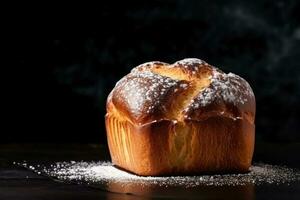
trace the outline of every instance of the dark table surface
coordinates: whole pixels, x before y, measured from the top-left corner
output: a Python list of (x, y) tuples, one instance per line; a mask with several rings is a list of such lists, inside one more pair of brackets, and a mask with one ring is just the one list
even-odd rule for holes
[[(222, 187), (211, 190), (204, 189), (195, 193), (191, 193), (184, 197), (180, 196), (154, 196), (139, 196), (127, 194), (115, 193), (104, 190), (92, 188), (83, 185), (69, 184), (53, 180), (47, 177), (39, 175), (33, 172), (12, 163), (25, 160), (30, 161), (54, 161), (83, 160), (85, 161), (110, 160), (108, 151), (106, 145), (86, 144), (2, 144), (0, 147), (0, 199), (56, 199), (54, 200), (67, 199), (142, 199), (146, 198), (165, 199), (170, 199), (171, 197), (175, 199), (245, 199), (300, 199), (300, 184), (296, 183), (280, 185), (268, 185), (254, 186), (250, 189), (245, 190), (240, 187)], [(258, 162), (263, 161), (264, 163), (284, 165), (298, 169), (300, 169), (299, 153), (300, 148), (300, 144), (272, 144), (262, 143), (256, 145), (254, 160)]]

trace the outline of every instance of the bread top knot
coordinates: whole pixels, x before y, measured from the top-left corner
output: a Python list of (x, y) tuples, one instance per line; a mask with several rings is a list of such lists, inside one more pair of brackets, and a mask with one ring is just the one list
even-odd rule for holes
[(252, 90), (249, 84), (242, 78), (232, 73), (227, 74), (199, 59), (193, 58), (187, 58), (171, 64), (157, 61), (144, 63), (132, 69), (131, 72), (120, 80), (110, 94), (107, 100), (107, 113), (116, 115), (121, 120), (127, 120), (136, 125), (142, 125), (162, 120), (169, 120), (175, 122), (184, 122), (193, 120), (198, 121), (205, 120), (211, 117), (221, 116), (230, 118), (234, 120), (244, 119), (254, 124), (255, 114), (255, 98)]

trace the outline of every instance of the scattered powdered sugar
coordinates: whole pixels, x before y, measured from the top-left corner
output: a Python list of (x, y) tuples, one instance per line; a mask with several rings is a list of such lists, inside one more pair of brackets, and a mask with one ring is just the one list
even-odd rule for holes
[(187, 71), (188, 72), (192, 73), (192, 75), (196, 75), (199, 71), (202, 66), (207, 65), (208, 65), (205, 61), (195, 58), (187, 58), (176, 62), (172, 65), (170, 65), (170, 67), (174, 67), (183, 66)]
[(188, 87), (188, 84), (187, 83), (184, 83), (180, 84), (180, 87), (184, 88), (184, 89)]
[(206, 62), (200, 59), (196, 58), (187, 58), (183, 59), (174, 63), (175, 66), (177, 64), (182, 65), (186, 67), (188, 66), (197, 64), (198, 65), (202, 65), (206, 63)]
[(125, 100), (125, 101), (129, 106), (132, 113), (137, 115), (142, 112), (150, 113), (160, 102), (169, 90), (180, 83), (180, 81), (156, 74), (150, 71), (133, 71), (133, 72), (117, 83), (115, 90), (117, 90), (118, 94), (117, 98), (121, 101)]
[(235, 105), (240, 104), (245, 104), (248, 100), (250, 98), (254, 97), (253, 91), (248, 83), (243, 79), (237, 75), (232, 73), (224, 74), (226, 73), (221, 73), (213, 69), (213, 75), (210, 77), (211, 81), (210, 85), (206, 88), (199, 92), (197, 96), (194, 100), (189, 106), (191, 108), (197, 108), (201, 106), (205, 106), (213, 102), (218, 101), (229, 102)]
[(149, 71), (155, 66), (159, 66), (157, 65), (164, 66), (169, 66), (167, 67), (171, 66), (167, 63), (159, 61), (149, 61), (151, 62), (146, 62), (142, 64), (139, 65), (131, 70), (132, 73), (137, 73), (135, 72), (147, 70)]
[(256, 164), (251, 167), (249, 173), (237, 174), (227, 174), (188, 176), (178, 176), (156, 177), (144, 177), (135, 175), (116, 168), (109, 162), (78, 162), (72, 161), (70, 162), (60, 162), (50, 165), (31, 165), (24, 163), (19, 164), (38, 173), (41, 173), (60, 180), (82, 183), (90, 185), (107, 183), (107, 182), (127, 185), (131, 183), (138, 184), (145, 186), (149, 186), (153, 185), (160, 186), (180, 186), (188, 188), (191, 187), (196, 187), (201, 185), (210, 186), (222, 186), (226, 185), (231, 186), (250, 184), (260, 185), (261, 184), (288, 184), (296, 181), (300, 181), (300, 174), (298, 170), (292, 169), (286, 167), (263, 164)]
[(130, 74), (121, 79), (115, 86), (113, 98), (121, 105), (125, 103), (133, 117), (137, 119), (146, 113), (150, 114), (157, 110), (166, 111), (165, 104), (162, 102), (167, 102), (172, 95), (168, 95), (177, 92), (180, 88), (180, 91), (189, 89), (189, 85), (188, 81), (178, 80), (152, 71), (153, 68), (160, 67), (164, 68), (177, 67), (183, 69), (185, 73), (189, 73), (191, 75), (196, 75), (202, 70), (206, 70), (211, 71), (210, 82), (209, 86), (200, 90), (196, 96), (192, 98), (190, 103), (183, 109), (185, 113), (208, 105), (215, 102), (220, 103), (218, 102), (232, 103), (237, 106), (237, 105), (246, 104), (250, 99), (254, 99), (254, 94), (249, 84), (242, 78), (232, 73), (226, 74), (214, 67), (208, 65), (205, 61), (195, 58), (187, 58), (182, 60), (178, 61), (171, 65), (167, 63), (156, 61), (144, 63), (132, 69)]

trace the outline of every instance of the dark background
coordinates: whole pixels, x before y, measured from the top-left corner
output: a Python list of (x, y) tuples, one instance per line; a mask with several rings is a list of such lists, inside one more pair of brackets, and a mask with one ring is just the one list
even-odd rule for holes
[(164, 1), (133, 1), (124, 3), (111, 1), (107, 2), (102, 1), (97, 5), (84, 6), (78, 5), (74, 9), (71, 4), (65, 7), (58, 4), (43, 6), (35, 5), (29, 9), (15, 8), (4, 18), (7, 26), (8, 36), (2, 38), (8, 45), (7, 49), (9, 64), (3, 64), (6, 73), (2, 73), (4, 82), (2, 94), (7, 101), (4, 106), (4, 129), (1, 134), (1, 143), (106, 143), (104, 121), (106, 97), (119, 79), (137, 65), (147, 61), (158, 60), (171, 63), (186, 57), (198, 57), (226, 72), (233, 72), (245, 78), (253, 88), (257, 101), (256, 134), (257, 141), (270, 142), (300, 142), (299, 130), (300, 94), (300, 21), (299, 17), (300, 1), (273, 1), (269, 0), (255, 1), (200, 1), (166, 0)]

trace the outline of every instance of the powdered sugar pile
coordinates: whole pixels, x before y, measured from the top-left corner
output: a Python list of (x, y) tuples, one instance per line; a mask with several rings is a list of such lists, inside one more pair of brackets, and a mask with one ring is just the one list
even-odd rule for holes
[(226, 185), (230, 186), (250, 184), (260, 185), (261, 184), (283, 184), (298, 181), (300, 181), (300, 172), (286, 167), (275, 166), (264, 164), (258, 164), (251, 167), (249, 173), (241, 174), (208, 175), (194, 176), (179, 176), (157, 177), (143, 177), (132, 174), (116, 168), (109, 162), (73, 162), (59, 162), (48, 166), (34, 165), (30, 165), (26, 163), (22, 163), (21, 165), (38, 173), (41, 173), (60, 180), (84, 183), (90, 185), (101, 184), (109, 182), (124, 185), (132, 183), (147, 186), (155, 185), (158, 186), (179, 186), (188, 188), (191, 187), (196, 187), (201, 185), (212, 186), (222, 186)]

